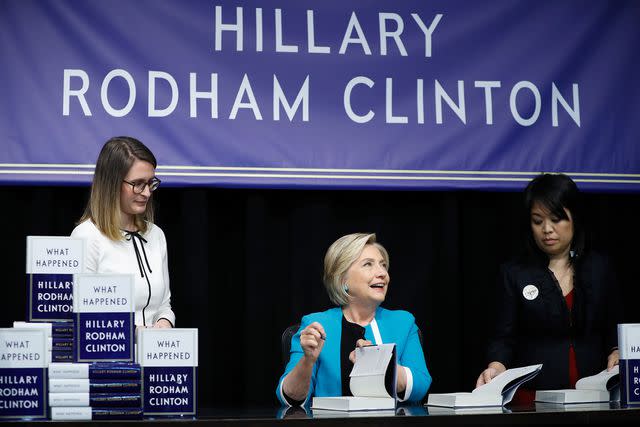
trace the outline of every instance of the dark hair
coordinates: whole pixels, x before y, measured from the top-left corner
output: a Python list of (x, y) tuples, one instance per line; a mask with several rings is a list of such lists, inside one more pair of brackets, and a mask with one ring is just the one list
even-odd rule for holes
[(572, 215), (574, 233), (570, 248), (571, 252), (570, 262), (574, 262), (576, 258), (584, 255), (586, 249), (586, 236), (581, 194), (575, 182), (568, 176), (564, 174), (552, 174), (547, 173), (536, 176), (527, 186), (524, 192), (524, 216), (527, 236), (525, 245), (528, 255), (546, 264), (549, 258), (536, 245), (530, 225), (532, 208), (535, 203), (539, 203), (553, 215), (561, 219), (569, 219), (564, 209), (568, 210)]

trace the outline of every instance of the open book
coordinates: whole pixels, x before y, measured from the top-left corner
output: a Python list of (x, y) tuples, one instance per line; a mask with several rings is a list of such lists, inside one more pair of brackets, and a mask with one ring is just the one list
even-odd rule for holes
[(620, 399), (620, 390), (619, 386), (620, 382), (619, 370), (619, 366), (615, 366), (611, 371), (604, 370), (596, 375), (582, 378), (576, 382), (576, 389), (540, 390), (536, 391), (535, 401), (540, 402), (544, 402), (568, 404), (615, 401)]
[(381, 344), (372, 346), (361, 347), (356, 349), (356, 359), (350, 375), (350, 389), (353, 396), (325, 397), (313, 397), (312, 408), (315, 414), (317, 410), (352, 411), (394, 410), (396, 406), (396, 365), (395, 344)]
[(465, 392), (434, 394), (430, 394), (428, 398), (427, 405), (432, 406), (440, 406), (454, 408), (491, 406), (503, 406), (510, 402), (517, 389), (520, 385), (536, 376), (542, 368), (542, 364), (528, 366), (509, 369), (493, 378), (490, 382), (474, 389), (472, 392)]

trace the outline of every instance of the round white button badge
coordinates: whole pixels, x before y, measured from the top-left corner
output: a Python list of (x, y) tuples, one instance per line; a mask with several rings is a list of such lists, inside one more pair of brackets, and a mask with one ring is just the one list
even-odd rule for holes
[(522, 292), (523, 295), (525, 299), (530, 300), (530, 301), (536, 299), (539, 294), (539, 292), (538, 288), (534, 285), (529, 285), (525, 286)]

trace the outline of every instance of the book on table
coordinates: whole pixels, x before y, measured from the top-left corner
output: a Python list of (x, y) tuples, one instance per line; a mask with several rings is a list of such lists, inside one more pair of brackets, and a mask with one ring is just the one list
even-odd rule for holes
[(11, 419), (35, 419), (47, 417), (46, 397), (47, 389), (46, 379), (47, 361), (47, 341), (46, 332), (40, 329), (14, 328), (0, 328), (0, 420)]
[(617, 324), (619, 355), (620, 376), (621, 386), (620, 384), (621, 393), (620, 404), (624, 407), (636, 407), (640, 406), (640, 324), (627, 324)]
[(165, 417), (197, 416), (198, 328), (140, 328), (137, 332), (137, 359), (142, 369), (143, 387), (143, 399), (142, 404), (144, 416)]
[(319, 397), (313, 397), (311, 410), (318, 410), (351, 411), (369, 411), (392, 410), (396, 408), (396, 361), (395, 344), (390, 343), (356, 348), (356, 359), (350, 375), (350, 389), (353, 396)]
[(569, 404), (602, 402), (617, 401), (620, 399), (620, 383), (619, 366), (615, 366), (611, 371), (604, 370), (595, 375), (582, 378), (576, 382), (575, 389), (541, 390), (536, 390), (535, 401), (538, 402)]
[(73, 280), (73, 274), (83, 272), (84, 240), (63, 236), (27, 236), (26, 270), (27, 282), (27, 310), (26, 321), (33, 322), (52, 321), (56, 322), (65, 321), (72, 322)]
[(135, 358), (134, 332), (135, 328), (134, 319), (135, 304), (134, 299), (134, 279), (132, 274), (74, 274), (73, 300), (74, 328), (74, 362), (124, 361), (133, 362)]
[(118, 408), (113, 408), (107, 407), (99, 408), (87, 406), (78, 406), (74, 407), (51, 407), (51, 419), (55, 421), (58, 420), (71, 420), (75, 421), (82, 420), (119, 420), (142, 419), (142, 407)]
[(429, 406), (438, 406), (454, 408), (494, 406), (504, 406), (510, 402), (519, 386), (533, 378), (539, 373), (542, 368), (542, 364), (537, 364), (521, 367), (508, 369), (495, 377), (489, 382), (475, 389), (471, 392), (439, 393), (433, 393), (429, 394), (427, 404)]

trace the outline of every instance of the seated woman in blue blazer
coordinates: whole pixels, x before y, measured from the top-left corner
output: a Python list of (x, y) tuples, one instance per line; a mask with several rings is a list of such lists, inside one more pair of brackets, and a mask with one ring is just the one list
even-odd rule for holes
[(290, 359), (278, 384), (276, 394), (282, 405), (304, 405), (312, 396), (350, 396), (349, 377), (355, 358), (355, 348), (372, 344), (395, 343), (398, 364), (396, 384), (399, 401), (419, 401), (424, 398), (431, 383), (431, 377), (427, 369), (418, 330), (413, 315), (405, 311), (380, 308), (385, 299), (390, 279), (388, 272), (389, 260), (388, 253), (376, 240), (375, 234), (356, 234), (345, 235), (332, 244), (325, 255), (324, 264), (324, 283), (331, 300), (338, 307), (304, 316), (299, 330), (292, 338)]

